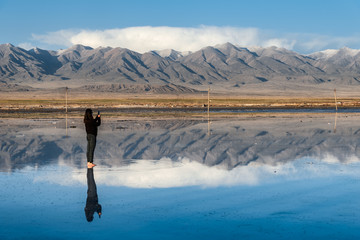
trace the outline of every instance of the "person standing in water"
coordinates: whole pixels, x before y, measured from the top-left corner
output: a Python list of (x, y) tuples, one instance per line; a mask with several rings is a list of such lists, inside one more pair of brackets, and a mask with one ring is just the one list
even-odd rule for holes
[(94, 120), (93, 115), (93, 113), (91, 109), (86, 109), (84, 117), (84, 121), (87, 135), (87, 143), (88, 141), (87, 148), (87, 163), (88, 167), (92, 167), (96, 166), (93, 162), (94, 152), (96, 144), (96, 139), (97, 135), (98, 127), (101, 123), (101, 117), (99, 111), (97, 116)]

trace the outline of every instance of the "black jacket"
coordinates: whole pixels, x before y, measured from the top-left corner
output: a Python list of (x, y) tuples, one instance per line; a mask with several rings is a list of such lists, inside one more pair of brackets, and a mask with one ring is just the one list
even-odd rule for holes
[(97, 116), (95, 119), (90, 119), (84, 120), (85, 125), (87, 134), (91, 134), (97, 136), (97, 127), (100, 126), (101, 122), (101, 118)]

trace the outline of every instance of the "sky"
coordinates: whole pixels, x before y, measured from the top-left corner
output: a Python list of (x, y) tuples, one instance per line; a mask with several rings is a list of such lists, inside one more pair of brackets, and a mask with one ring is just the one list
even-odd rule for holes
[(273, 46), (286, 48), (303, 54), (307, 54), (328, 49), (337, 49), (345, 47), (360, 49), (360, 1), (356, 0), (226, 0), (103, 0), (63, 0), (59, 1), (43, 0), (0, 0), (0, 44), (9, 43), (27, 49), (37, 47), (42, 49), (53, 50), (65, 49), (77, 44), (81, 44), (95, 48), (100, 47), (118, 47), (127, 48), (141, 53), (153, 50), (173, 49), (179, 51), (195, 51), (207, 46), (214, 46), (228, 42), (243, 47), (268, 47)]

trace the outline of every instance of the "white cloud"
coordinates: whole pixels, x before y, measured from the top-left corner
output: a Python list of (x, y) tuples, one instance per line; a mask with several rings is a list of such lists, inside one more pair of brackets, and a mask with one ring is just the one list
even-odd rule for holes
[(360, 35), (356, 35), (347, 37), (336, 37), (323, 35), (300, 33), (282, 33), (254, 28), (223, 27), (209, 26), (202, 26), (193, 28), (171, 27), (165, 26), (159, 27), (143, 26), (139, 27), (119, 28), (102, 30), (66, 29), (41, 35), (37, 34), (33, 34), (33, 40), (39, 44), (47, 44), (50, 46), (56, 46), (69, 47), (76, 44), (81, 44), (95, 48), (100, 47), (118, 47), (127, 48), (142, 53), (153, 50), (173, 49), (179, 51), (196, 51), (207, 46), (213, 46), (229, 42), (244, 47), (267, 47), (274, 46), (296, 51), (302, 53), (310, 53), (331, 48), (341, 48), (345, 46), (353, 48), (360, 48)]
[(27, 50), (35, 48), (35, 46), (33, 46), (33, 44), (26, 42), (18, 44), (18, 47), (22, 48)]
[(274, 39), (265, 40), (262, 45), (262, 47), (272, 47), (270, 46), (282, 47), (290, 50), (293, 49), (296, 43), (296, 40), (279, 39), (274, 38)]
[(32, 34), (32, 38), (36, 41), (37, 41), (51, 45), (57, 45), (68, 46), (68, 47), (73, 45), (71, 41), (71, 37), (75, 35), (80, 31), (78, 30), (73, 30), (67, 29), (69, 30), (62, 30), (54, 32), (50, 32), (44, 35)]
[(118, 29), (96, 30), (62, 30), (48, 33), (44, 35), (39, 35), (33, 34), (33, 39), (46, 44), (61, 45), (69, 47), (75, 44), (80, 44), (93, 47), (118, 47), (127, 48), (141, 53), (153, 50), (157, 50), (172, 49), (180, 51), (195, 51), (207, 46), (212, 46), (228, 42), (242, 46), (273, 46), (290, 48), (294, 45), (294, 41), (290, 41), (280, 38), (269, 38), (262, 36), (257, 28), (214, 27), (212, 26), (201, 26), (197, 28), (164, 27), (158, 27), (144, 26), (142, 27), (133, 27)]
[(310, 53), (318, 51), (321, 51), (329, 49), (337, 49), (345, 47), (360, 48), (360, 35), (356, 35), (345, 37), (336, 37), (328, 35), (310, 34), (288, 34), (287, 38), (297, 39), (296, 44), (294, 48), (300, 51)]

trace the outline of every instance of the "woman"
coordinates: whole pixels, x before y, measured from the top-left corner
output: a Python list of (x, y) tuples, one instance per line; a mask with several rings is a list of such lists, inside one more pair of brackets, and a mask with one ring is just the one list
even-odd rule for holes
[(87, 142), (88, 140), (87, 149), (87, 163), (88, 167), (91, 167), (96, 166), (93, 162), (94, 152), (96, 144), (97, 128), (99, 125), (100, 127), (101, 121), (100, 115), (99, 113), (95, 119), (94, 119), (92, 114), (92, 110), (90, 109), (86, 109), (84, 117), (84, 121), (87, 135)]

